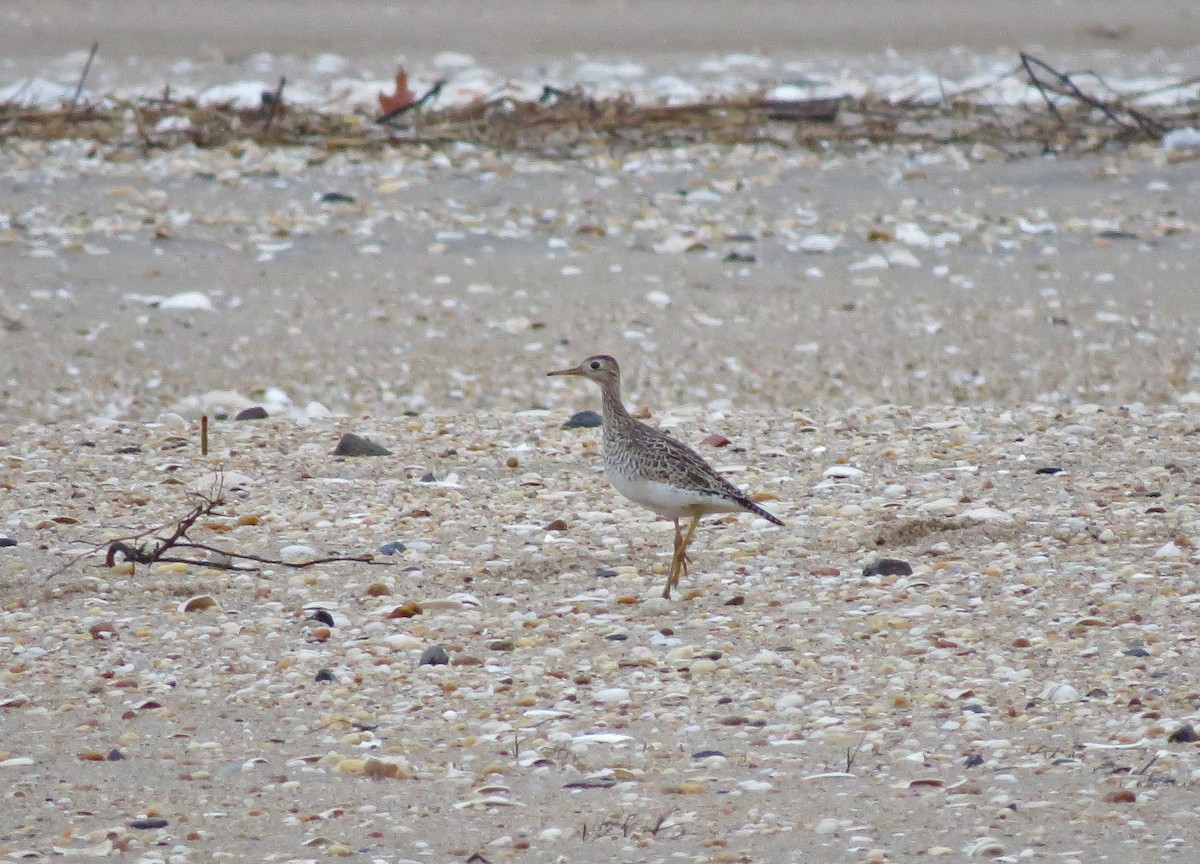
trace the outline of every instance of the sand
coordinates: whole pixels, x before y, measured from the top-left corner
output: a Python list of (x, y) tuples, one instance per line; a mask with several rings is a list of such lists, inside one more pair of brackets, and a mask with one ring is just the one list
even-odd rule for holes
[[(1147, 142), (1091, 156), (1013, 160), (987, 148), (870, 146), (815, 152), (749, 146), (596, 153), (570, 161), (468, 148), (395, 151), (376, 158), (242, 147), (115, 158), (81, 143), (8, 143), (0, 179), (0, 535), (17, 543), (0, 549), (0, 853), (15, 860), (99, 855), (131, 860), (632, 861), (1186, 861), (1197, 843), (1194, 640), (1198, 375), (1194, 271), (1200, 163)], [(556, 4), (518, 3), (445, 22), (445, 6), (357, 3), (331, 14), (301, 1), (242, 9), (140, 4), (14, 4), (0, 38), (9, 78), (71, 67), (65, 54), (100, 40), (99, 81), (128, 86), (189, 58), (191, 81), (213, 84), (250, 74), (258, 51), (347, 55), (385, 77), (399, 56), (416, 65), (447, 49), (514, 71), (581, 52), (667, 72), (733, 52), (820, 56), (850, 69), (922, 62), (949, 69), (1012, 42), (1123, 74), (1195, 61), (1191, 6), (1158, 0), (1131, 17), (1121, 5), (1062, 3), (1018, 21), (983, 4), (814, 5), (801, 22), (785, 4)], [(690, 579), (672, 602), (657, 597), (669, 558), (670, 526), (622, 500), (601, 478), (597, 431), (560, 428), (573, 411), (597, 406), (590, 386), (543, 376), (600, 349), (623, 360), (626, 398), (758, 495), (786, 527), (746, 516), (709, 520), (697, 534)], [(377, 563), (336, 562), (298, 569), (240, 558), (242, 573), (198, 563), (104, 564), (108, 542), (174, 524), (219, 483), (224, 500), (187, 535), (204, 546), (271, 559), (374, 555)], [(393, 456), (348, 460), (330, 455), (347, 430), (383, 443)], [(863, 573), (880, 556), (905, 560), (912, 572)], [(200, 414), (212, 416), (211, 453), (199, 453)], [(228, 419), (249, 404), (269, 409), (263, 422)], [(449, 665), (420, 665), (431, 646), (444, 648)]]

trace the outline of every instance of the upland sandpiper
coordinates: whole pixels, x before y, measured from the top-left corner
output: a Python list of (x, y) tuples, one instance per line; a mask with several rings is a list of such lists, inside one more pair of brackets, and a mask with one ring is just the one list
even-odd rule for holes
[[(621, 402), (619, 364), (609, 355), (594, 355), (572, 368), (548, 372), (552, 376), (569, 375), (587, 378), (600, 385), (602, 397), (604, 465), (610, 483), (625, 497), (673, 521), (675, 530), (673, 555), (663, 597), (668, 599), (681, 574), (686, 575), (688, 563), (686, 552), (701, 517), (711, 514), (748, 511), (782, 527), (783, 522), (753, 501), (718, 473), (692, 449), (632, 417)], [(685, 532), (681, 530), (680, 520), (687, 517), (691, 520)]]

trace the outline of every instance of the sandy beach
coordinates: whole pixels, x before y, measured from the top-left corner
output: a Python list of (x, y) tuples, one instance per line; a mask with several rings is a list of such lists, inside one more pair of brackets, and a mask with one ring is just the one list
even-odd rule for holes
[[(751, 144), (596, 150), (571, 159), (463, 145), (364, 152), (238, 144), (145, 151), (11, 137), (0, 170), (0, 535), (0, 856), (7, 860), (100, 857), (134, 861), (891, 862), (922, 861), (1187, 862), (1200, 841), (1195, 642), (1200, 315), (1195, 300), (1200, 160), (1147, 140), (1084, 155), (1013, 158), (990, 146), (861, 145), (807, 149)], [(88, 93), (147, 85), (203, 89), (285, 75), (298, 92), (336, 92), (338, 76), (387, 80), (399, 62), (423, 78), (609, 81), (635, 88), (776, 86), (819, 75), (836, 82), (966, 78), (1022, 48), (1118, 79), (1195, 75), (1200, 23), (1191, 3), (1060, 3), (1016, 16), (1006, 7), (965, 3), (795, 4), (539, 3), (492, 5), (271, 2), (250, 4), (72, 3), (11, 3), (0, 31), (0, 86), (34, 78), (69, 88), (92, 40), (101, 43)], [(603, 479), (598, 430), (562, 428), (573, 412), (598, 406), (593, 387), (544, 375), (600, 350), (622, 360), (627, 402), (702, 454), (785, 522), (783, 529), (750, 515), (706, 519), (696, 536), (691, 575), (671, 602), (658, 597), (670, 558), (671, 525), (622, 499)], [(205, 497), (223, 499), (195, 518), (173, 563), (105, 562), (114, 540), (150, 553)], [(347, 431), (386, 446), (386, 457), (334, 456)], [(210, 452), (200, 454), (200, 415), (211, 417)], [(215, 548), (244, 570), (212, 567)], [(231, 419), (257, 405), (267, 419)]]

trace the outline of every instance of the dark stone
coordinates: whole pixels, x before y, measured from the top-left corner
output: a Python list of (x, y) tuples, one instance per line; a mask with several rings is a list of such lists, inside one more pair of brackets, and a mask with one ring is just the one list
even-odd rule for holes
[(120, 749), (114, 748), (107, 754), (106, 759), (108, 761), (121, 761), (126, 759), (125, 755)]
[(1150, 652), (1143, 648), (1139, 647), (1135, 647), (1123, 652), (1125, 656), (1140, 658), (1145, 658), (1151, 656)]
[(351, 204), (356, 203), (356, 197), (338, 192), (327, 192), (321, 196), (320, 203), (338, 203)]
[(879, 576), (906, 576), (911, 575), (913, 571), (911, 566), (908, 562), (901, 559), (887, 558), (880, 558), (866, 565), (863, 569), (862, 574), (864, 578)]
[(619, 574), (614, 570), (604, 568), (596, 570), (595, 575), (598, 578), (616, 578)]
[(159, 818), (149, 818), (147, 819), (140, 819), (129, 823), (129, 827), (133, 829), (146, 830), (152, 830), (167, 827), (169, 824), (168, 820)]
[[(0, 537), (0, 548), (7, 547), (14, 547), (18, 545), (17, 541), (14, 539), (6, 537)], [(615, 573), (612, 575), (616, 575)]]
[(237, 413), (234, 418), (235, 421), (240, 421), (266, 419), (269, 416), (266, 410), (260, 406), (252, 406)]
[(318, 609), (310, 616), (310, 620), (314, 620), (324, 624), (329, 627), (333, 627), (335, 623), (331, 613), (323, 609)]
[(598, 778), (579, 781), (574, 781), (564, 784), (563, 789), (608, 789), (613, 787), (617, 784), (615, 780), (606, 778)]
[(431, 645), (424, 650), (420, 658), (418, 665), (430, 665), (432, 666), (449, 664), (449, 656), (445, 649), (439, 645)]
[(333, 455), (349, 457), (382, 456), (392, 455), (390, 450), (364, 437), (351, 433), (345, 433), (338, 442)]
[(964, 762), (965, 767), (970, 768), (977, 767), (983, 764), (985, 761), (981, 755), (977, 754), (972, 754), (967, 756)]
[(702, 750), (692, 754), (692, 758), (697, 759), (702, 759), (714, 756), (719, 756), (723, 757), (726, 755), (722, 751), (710, 749), (711, 750)]
[(128, 455), (140, 453), (142, 452), (140, 445), (131, 445), (120, 448), (115, 452), (122, 455)]
[(756, 262), (756, 257), (754, 254), (737, 251), (730, 251), (722, 261), (726, 263), (752, 263)]
[(1054, 475), (1063, 471), (1062, 467), (1052, 466), (1038, 468), (1035, 473), (1039, 475)]
[(332, 671), (323, 667), (316, 674), (315, 681), (319, 683), (331, 683), (335, 681), (335, 677)]
[(628, 638), (627, 634), (617, 633), (606, 635), (604, 638), (609, 641), (619, 642), (626, 641)]
[(1171, 743), (1193, 743), (1200, 739), (1195, 730), (1192, 724), (1184, 724), (1170, 734), (1168, 741)]
[(573, 414), (567, 421), (562, 424), (562, 429), (589, 428), (596, 428), (603, 426), (603, 417), (595, 411), (585, 410)]
[(432, 471), (427, 472), (420, 478), (419, 482), (426, 483), (431, 483), (436, 482), (436, 477)]
[(391, 541), (382, 545), (378, 548), (378, 552), (383, 555), (394, 555), (406, 550), (405, 544), (399, 541)]

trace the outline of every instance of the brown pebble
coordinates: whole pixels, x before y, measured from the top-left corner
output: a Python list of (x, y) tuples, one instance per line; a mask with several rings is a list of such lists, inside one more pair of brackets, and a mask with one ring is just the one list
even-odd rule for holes
[(1124, 789), (1113, 792), (1106, 796), (1105, 800), (1114, 803), (1135, 803), (1137, 799), (1135, 792), (1127, 789)]
[(518, 468), (520, 464), (518, 459), (514, 457), (509, 457), (505, 463), (507, 468), (513, 469)]
[(385, 617), (389, 619), (407, 619), (422, 614), (423, 610), (419, 604), (413, 601), (407, 601), (394, 607)]
[(392, 592), (390, 587), (383, 583), (376, 582), (367, 586), (365, 590), (366, 596), (374, 597), (385, 596), (389, 596)]
[(559, 532), (568, 530), (568, 524), (562, 518), (556, 519), (549, 523), (543, 530), (548, 531), (555, 531)]
[(702, 443), (714, 447), (724, 447), (730, 444), (730, 439), (722, 435), (714, 433), (707, 436), (702, 439)]

